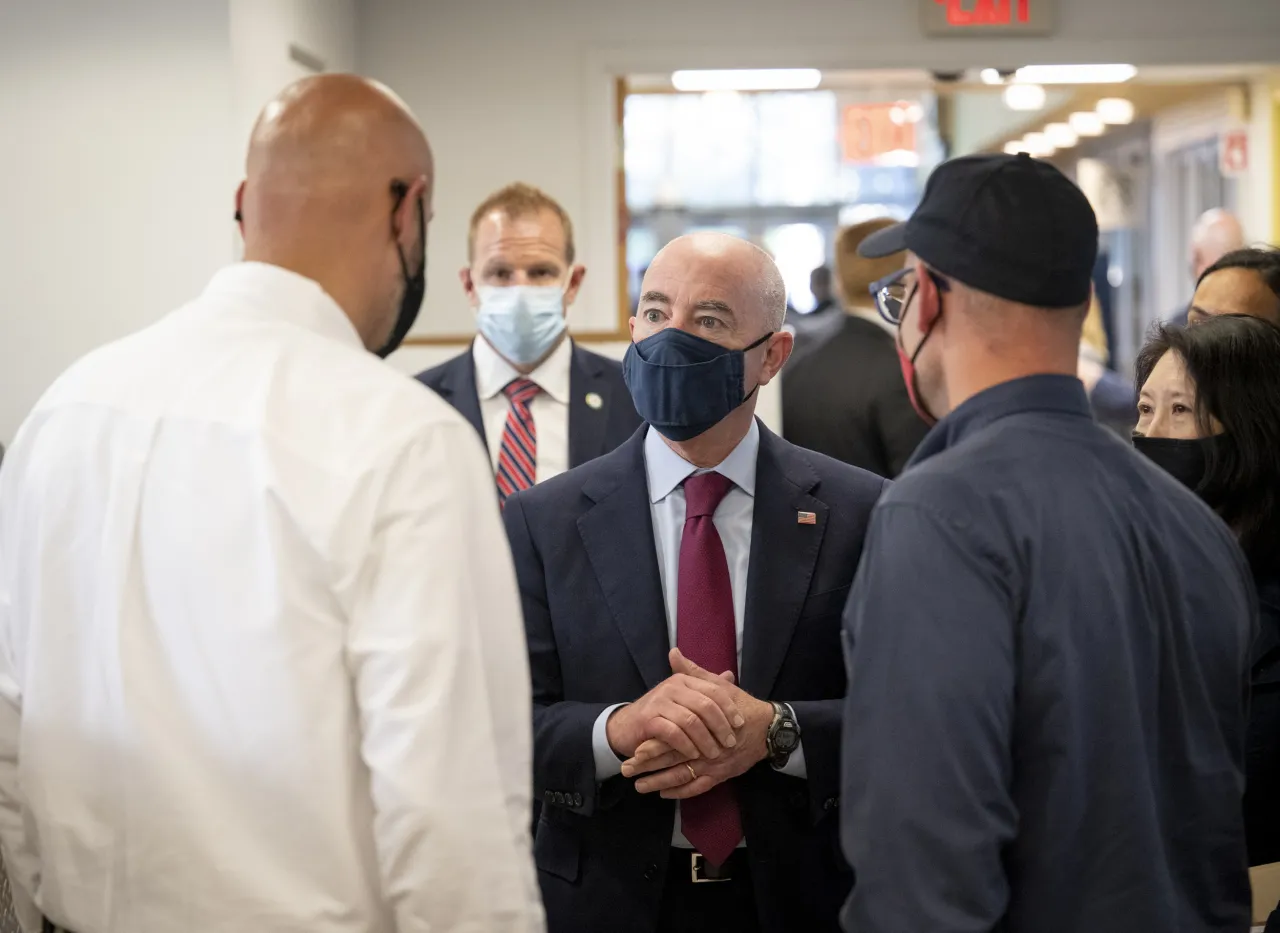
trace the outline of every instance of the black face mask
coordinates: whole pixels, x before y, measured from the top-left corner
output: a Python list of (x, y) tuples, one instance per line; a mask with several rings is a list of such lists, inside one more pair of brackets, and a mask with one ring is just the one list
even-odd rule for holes
[[(421, 263), (416, 273), (410, 275), (408, 263), (397, 239), (396, 246), (404, 279), (404, 292), (395, 325), (387, 341), (377, 352), (378, 357), (385, 358), (398, 348), (411, 329), (420, 311), (425, 294), (426, 283), (425, 278), (426, 263), (425, 254), (425, 220), (422, 204), (418, 202), (419, 242), (423, 251)], [(392, 183), (392, 190), (396, 197), (393, 209), (393, 218), (407, 193), (409, 187), (400, 181)], [(392, 232), (394, 238), (396, 234), (393, 219)]]
[(1154, 438), (1135, 435), (1133, 441), (1135, 449), (1142, 453), (1189, 489), (1197, 491), (1203, 482), (1207, 469), (1207, 464), (1215, 443), (1215, 437), (1191, 439)]

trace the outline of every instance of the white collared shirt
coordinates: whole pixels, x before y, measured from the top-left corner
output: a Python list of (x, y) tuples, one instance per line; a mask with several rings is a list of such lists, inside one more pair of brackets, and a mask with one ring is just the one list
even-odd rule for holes
[(57, 925), (78, 931), (245, 933), (384, 933), (430, 930), (527, 933), (544, 927), (530, 851), (531, 703), (519, 599), (491, 482), (473, 430), (447, 403), (369, 354), (341, 308), (313, 282), (273, 266), (240, 263), (218, 273), (202, 296), (148, 329), (90, 354), (61, 377), (25, 422), (0, 474), (0, 843), (12, 879)]
[(477, 336), (472, 347), (477, 389), (492, 469), (496, 471), (510, 403), (503, 390), (513, 379), (527, 378), (542, 389), (529, 406), (536, 430), (536, 482), (542, 482), (569, 469), (569, 412), (572, 341), (566, 336), (549, 356), (529, 374), (521, 374), (496, 352), (482, 336)]
[[(760, 432), (758, 423), (753, 420), (749, 431), (729, 455), (716, 467), (704, 470), (681, 458), (651, 426), (645, 436), (645, 465), (657, 559), (666, 612), (669, 645), (677, 646), (678, 622), (679, 558), (686, 517), (684, 482), (691, 475), (716, 471), (734, 483), (713, 514), (713, 523), (721, 539), (729, 571), (734, 611), (738, 666), (741, 672), (746, 596), (749, 570)], [(607, 719), (622, 703), (604, 710), (593, 727), (593, 751), (598, 782), (621, 773), (621, 763), (607, 742)], [(797, 747), (781, 772), (802, 779), (808, 775), (802, 747)], [(681, 832), (678, 812), (672, 842), (680, 848), (692, 848)]]

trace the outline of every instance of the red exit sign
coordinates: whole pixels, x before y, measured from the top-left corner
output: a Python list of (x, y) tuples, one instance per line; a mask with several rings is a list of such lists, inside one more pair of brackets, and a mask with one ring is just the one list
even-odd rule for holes
[(1046, 35), (1052, 31), (1053, 15), (1051, 0), (919, 0), (923, 27), (926, 34), (940, 36), (989, 35), (1011, 34), (1026, 35)]

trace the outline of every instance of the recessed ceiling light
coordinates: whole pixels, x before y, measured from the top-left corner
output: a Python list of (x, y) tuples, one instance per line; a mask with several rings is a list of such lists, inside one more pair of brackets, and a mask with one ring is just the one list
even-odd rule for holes
[(1056, 149), (1064, 149), (1074, 147), (1079, 141), (1078, 133), (1065, 123), (1050, 123), (1044, 128), (1044, 133), (1049, 143)]
[(1107, 98), (1099, 101), (1096, 107), (1096, 114), (1105, 124), (1114, 125), (1127, 125), (1134, 120), (1136, 113), (1134, 104), (1129, 100), (1121, 98)]
[(1090, 111), (1072, 113), (1068, 119), (1069, 126), (1081, 137), (1094, 137), (1102, 135), (1105, 131), (1105, 124), (1102, 119), (1097, 113)]
[(1037, 158), (1046, 158), (1053, 155), (1056, 150), (1044, 133), (1029, 133), (1023, 138), (1024, 151)]
[(985, 68), (980, 73), (980, 78), (983, 83), (987, 85), (1000, 85), (1005, 82), (999, 70), (992, 68)]
[(1042, 109), (1045, 105), (1047, 96), (1043, 87), (1035, 84), (1014, 84), (1006, 87), (1003, 96), (1004, 103), (1009, 109), (1017, 111), (1036, 111)]
[(1135, 77), (1137, 73), (1136, 67), (1126, 64), (1105, 64), (1103, 65), (1033, 65), (1018, 69), (1016, 73), (1016, 81), (1026, 83), (1051, 84), (1094, 84), (1123, 83)]
[(750, 69), (746, 70), (705, 70), (677, 71), (672, 74), (672, 86), (679, 91), (726, 91), (809, 90), (819, 87), (822, 79), (821, 71), (815, 69)]

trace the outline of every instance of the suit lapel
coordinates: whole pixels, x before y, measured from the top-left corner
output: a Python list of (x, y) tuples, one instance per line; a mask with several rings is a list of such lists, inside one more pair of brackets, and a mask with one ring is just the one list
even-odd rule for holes
[(482, 441), (487, 447), (487, 440), (481, 408), (476, 388), (475, 364), (472, 349), (468, 348), (466, 352), (457, 358), (440, 384), (439, 394), (453, 405), (479, 433)]
[(584, 493), (596, 503), (576, 522), (586, 551), (612, 615), (648, 690), (670, 676), (668, 627), (658, 567), (643, 452), (645, 431), (642, 427), (624, 446), (608, 456), (610, 469), (595, 476), (584, 487)]
[[(793, 447), (762, 427), (758, 460), (748, 584), (744, 624), (741, 687), (756, 698), (769, 697), (801, 614), (826, 529), (828, 506), (810, 493), (818, 483), (818, 476)], [(800, 513), (812, 513), (816, 524), (800, 524)]]
[(591, 460), (603, 453), (610, 400), (608, 386), (596, 362), (575, 344), (572, 353), (570, 371), (569, 434), (569, 466), (573, 468)]

